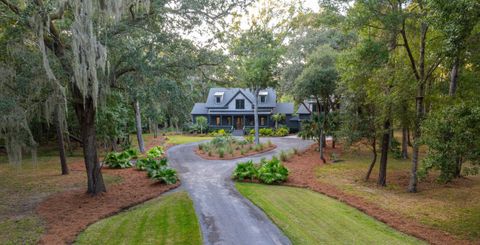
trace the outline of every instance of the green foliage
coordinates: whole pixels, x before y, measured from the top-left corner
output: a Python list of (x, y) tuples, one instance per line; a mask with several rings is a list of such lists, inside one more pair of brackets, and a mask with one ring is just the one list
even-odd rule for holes
[(261, 166), (258, 170), (258, 176), (257, 176), (260, 181), (266, 184), (271, 184), (284, 182), (288, 177), (288, 168), (284, 167), (280, 160), (275, 157), (274, 157), (269, 161), (265, 160), (261, 162)]
[(283, 136), (287, 136), (289, 133), (289, 129), (285, 127), (281, 127), (277, 129), (276, 129), (274, 133), (274, 136), (283, 137)]
[(254, 141), (254, 135), (250, 134), (251, 135), (248, 135), (244, 137), (246, 142), (249, 144), (252, 144)]
[(474, 174), (478, 172), (478, 167), (480, 164), (480, 107), (477, 105), (473, 105), (457, 104), (459, 105), (448, 106), (432, 113), (425, 121), (423, 127), (424, 132), (423, 141), (428, 147), (428, 152), (427, 157), (423, 160), (423, 164), (420, 172), (421, 176), (425, 176), (432, 169), (440, 170), (439, 181), (444, 182), (448, 182), (460, 175), (462, 168), (462, 163), (467, 162), (472, 166), (463, 173)]
[[(260, 128), (259, 131), (259, 135), (265, 137), (270, 137), (275, 136), (280, 137), (287, 136), (289, 133), (289, 129), (286, 127), (280, 127), (276, 129), (268, 128)], [(253, 129), (251, 129), (248, 134), (253, 136), (255, 134), (255, 130)]]
[(140, 166), (144, 168), (147, 172), (147, 176), (151, 178), (166, 184), (175, 184), (178, 178), (177, 175), (176, 170), (172, 168), (168, 167), (168, 159), (166, 158), (158, 159), (160, 160), (154, 159), (150, 159), (146, 158), (148, 159), (141, 159), (140, 164)]
[(104, 159), (104, 162), (108, 167), (113, 168), (129, 168), (133, 166), (132, 162), (130, 161), (134, 158), (137, 158), (139, 153), (134, 149), (129, 149), (122, 152), (111, 152), (106, 155)]
[(136, 148), (130, 148), (124, 151), (133, 159), (137, 159), (140, 154), (140, 151)]
[(148, 158), (159, 158), (163, 156), (164, 154), (164, 150), (162, 146), (155, 146), (157, 147), (152, 147), (151, 149), (146, 152)]
[(208, 125), (208, 121), (206, 117), (202, 116), (200, 116), (195, 118), (197, 127), (200, 129), (200, 133), (203, 133), (206, 128), (207, 130)]
[(262, 158), (260, 164), (254, 164), (252, 160), (245, 162), (238, 163), (233, 173), (233, 178), (240, 181), (246, 179), (252, 180), (257, 179), (261, 182), (267, 184), (272, 184), (284, 182), (288, 176), (288, 169), (284, 167), (282, 163), (274, 156), (271, 160), (267, 160), (264, 158)]
[(400, 143), (397, 139), (393, 137), (391, 140), (391, 144), (390, 149), (389, 149), (392, 154), (393, 158), (397, 159), (401, 159), (402, 157), (402, 153), (400, 147)]
[(257, 165), (256, 167), (252, 160), (248, 160), (250, 161), (238, 163), (233, 173), (233, 178), (241, 181), (245, 179), (248, 179), (252, 181), (257, 175)]
[(147, 169), (149, 177), (156, 180), (166, 184), (174, 184), (176, 183), (178, 179), (176, 170), (172, 168), (166, 166), (162, 166), (157, 169)]
[(167, 166), (167, 158), (158, 159), (148, 158), (144, 158), (138, 160), (135, 165), (137, 169), (142, 170), (154, 169), (158, 169), (163, 166)]
[(218, 147), (217, 152), (220, 158), (224, 158), (225, 150), (224, 148), (219, 148)]
[(226, 131), (224, 130), (226, 129), (220, 129), (212, 131), (209, 134), (209, 136), (219, 137), (223, 136), (227, 136), (231, 134), (230, 133)]
[(270, 128), (260, 128), (259, 130), (259, 134), (262, 136), (272, 136), (274, 133), (272, 129)]
[(289, 157), (289, 153), (284, 150), (281, 150), (279, 155), (279, 159), (282, 161), (287, 161)]

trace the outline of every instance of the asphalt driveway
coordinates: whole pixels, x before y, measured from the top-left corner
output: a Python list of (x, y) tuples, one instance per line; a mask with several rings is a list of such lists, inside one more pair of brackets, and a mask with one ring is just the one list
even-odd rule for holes
[(278, 146), (275, 150), (257, 155), (233, 160), (204, 160), (194, 153), (197, 143), (174, 146), (168, 150), (170, 164), (179, 171), (183, 187), (189, 192), (194, 204), (201, 226), (204, 244), (244, 244), (248, 245), (259, 244), (291, 244), (287, 237), (278, 229), (262, 211), (238, 193), (230, 176), (237, 162), (252, 159), (257, 162), (263, 157), (269, 158), (283, 150), (288, 150), (292, 148), (303, 149), (308, 147), (312, 142), (299, 139), (295, 137), (286, 137), (282, 138), (261, 138), (262, 143), (270, 140)]

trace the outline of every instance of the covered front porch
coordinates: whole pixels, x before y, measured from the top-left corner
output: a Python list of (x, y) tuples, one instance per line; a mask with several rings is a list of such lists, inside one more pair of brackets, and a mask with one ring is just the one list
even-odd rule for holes
[[(208, 121), (209, 127), (213, 129), (244, 130), (249, 129), (254, 127), (254, 115), (224, 115), (220, 114), (218, 115), (208, 115)], [(269, 127), (270, 123), (270, 115), (259, 115), (259, 127)]]

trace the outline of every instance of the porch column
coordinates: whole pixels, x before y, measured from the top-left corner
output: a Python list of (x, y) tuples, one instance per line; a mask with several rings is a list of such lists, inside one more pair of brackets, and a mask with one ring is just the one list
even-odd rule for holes
[(223, 117), (224, 116), (220, 115), (220, 126), (224, 125), (223, 124)]

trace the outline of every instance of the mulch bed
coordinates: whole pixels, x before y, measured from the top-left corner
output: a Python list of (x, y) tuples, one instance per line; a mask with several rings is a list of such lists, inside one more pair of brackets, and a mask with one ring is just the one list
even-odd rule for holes
[[(133, 168), (125, 169), (116, 169), (102, 168), (102, 174), (118, 176), (122, 178), (122, 182), (118, 184), (107, 186), (107, 192), (94, 196), (87, 194), (84, 187), (80, 189), (62, 192), (51, 196), (39, 204), (36, 210), (38, 214), (46, 224), (47, 230), (40, 240), (40, 244), (68, 244), (72, 243), (80, 232), (87, 228), (87, 226), (99, 220), (113, 215), (128, 208), (156, 197), (165, 192), (178, 187), (180, 183), (173, 185), (167, 185), (158, 183), (148, 178), (145, 171), (139, 171)], [(83, 162), (80, 161), (70, 164), (71, 171), (85, 171), (85, 167)], [(159, 145), (158, 138), (146, 146), (147, 149), (155, 145)]]
[[(319, 182), (315, 174), (315, 168), (323, 164), (319, 158), (319, 154), (316, 150), (316, 146), (312, 145), (309, 149), (299, 155), (296, 155), (284, 163), (290, 172), (286, 185), (297, 187), (307, 188), (336, 199), (356, 208), (361, 211), (398, 230), (405, 233), (427, 241), (432, 244), (474, 244), (470, 241), (464, 240), (460, 240), (445, 232), (427, 227), (411, 219), (390, 211), (385, 210), (373, 203), (369, 202), (362, 198), (345, 193), (332, 185)], [(329, 156), (332, 150), (339, 152), (340, 145), (337, 149), (326, 148), (326, 156)], [(330, 162), (328, 158), (326, 162)]]
[[(201, 157), (202, 158), (208, 160), (229, 160), (241, 158), (267, 152), (272, 150), (276, 148), (277, 146), (273, 144), (269, 145), (271, 146), (265, 145), (263, 149), (264, 150), (258, 151), (253, 150), (246, 152), (242, 155), (240, 150), (234, 150), (233, 154), (230, 154), (226, 152), (223, 158), (219, 157), (218, 153), (215, 153), (210, 156), (209, 157), (208, 152), (204, 152), (198, 149), (199, 148), (195, 149), (195, 153)], [(244, 149), (248, 150), (249, 145), (244, 145)]]

